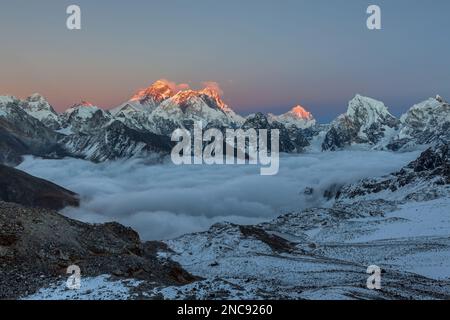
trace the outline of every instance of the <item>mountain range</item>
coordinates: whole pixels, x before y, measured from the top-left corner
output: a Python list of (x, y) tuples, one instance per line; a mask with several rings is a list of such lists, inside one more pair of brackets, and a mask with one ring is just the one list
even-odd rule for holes
[(110, 110), (105, 110), (85, 101), (76, 104), (60, 114), (39, 94), (34, 94), (24, 100), (11, 96), (0, 96), (0, 162), (13, 165), (19, 163), (25, 154), (56, 158), (68, 156), (82, 158), (93, 161), (102, 161), (135, 157), (147, 157), (158, 158), (169, 153), (173, 145), (170, 139), (171, 133), (178, 128), (192, 129), (193, 121), (202, 121), (205, 128), (234, 129), (280, 129), (280, 151), (289, 153), (310, 150), (334, 151), (349, 148), (357, 148), (401, 151), (413, 149), (423, 145), (432, 145), (450, 140), (450, 106), (440, 95), (429, 99), (414, 106), (397, 120), (383, 103), (374, 99), (357, 95), (349, 102), (347, 112), (341, 115), (330, 124), (324, 125), (318, 124), (311, 113), (300, 106), (296, 106), (289, 112), (279, 115), (256, 113), (243, 118), (227, 106), (216, 89), (208, 87), (199, 91), (173, 89), (167, 81), (159, 80), (146, 89), (140, 90), (128, 101)]

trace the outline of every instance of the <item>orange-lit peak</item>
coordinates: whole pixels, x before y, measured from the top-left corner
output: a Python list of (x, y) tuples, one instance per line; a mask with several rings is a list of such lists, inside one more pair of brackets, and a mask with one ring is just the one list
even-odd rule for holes
[(198, 97), (199, 93), (199, 92), (192, 90), (184, 90), (186, 91), (181, 91), (176, 94), (173, 98), (174, 101), (178, 104), (180, 104), (187, 101), (188, 100), (193, 97)]
[(308, 120), (313, 119), (313, 118), (312, 114), (299, 105), (296, 105), (290, 112), (291, 114), (298, 118)]
[(202, 96), (207, 96), (215, 102), (218, 107), (224, 110), (228, 109), (227, 105), (221, 100), (222, 91), (218, 83), (210, 81), (208, 82), (203, 82), (204, 89), (198, 91), (190, 89), (189, 85), (185, 83), (178, 84), (174, 82), (164, 79), (162, 79), (155, 82), (149, 87), (138, 91), (130, 100), (132, 102), (136, 102), (143, 103), (152, 101), (153, 102), (160, 103), (165, 100), (171, 98), (175, 103), (181, 104), (194, 97), (202, 98)]
[(171, 87), (170, 83), (164, 80), (158, 80), (149, 87), (148, 88), (139, 90), (131, 99), (130, 101), (144, 101), (151, 98), (159, 102), (171, 97), (175, 94)]
[(135, 101), (144, 102), (151, 99), (155, 102), (159, 103), (173, 96), (181, 91), (189, 89), (189, 85), (184, 83), (178, 84), (174, 82), (164, 79), (160, 79), (152, 84), (150, 87), (141, 90), (136, 93), (131, 99), (131, 101)]
[(226, 104), (223, 101), (220, 95), (220, 90), (214, 87), (210, 86), (209, 86), (198, 92), (200, 94), (206, 95), (213, 99), (216, 103), (221, 109), (225, 109), (228, 108)]
[(91, 103), (87, 101), (83, 100), (81, 102), (74, 105), (73, 108), (78, 107), (94, 107), (94, 104)]

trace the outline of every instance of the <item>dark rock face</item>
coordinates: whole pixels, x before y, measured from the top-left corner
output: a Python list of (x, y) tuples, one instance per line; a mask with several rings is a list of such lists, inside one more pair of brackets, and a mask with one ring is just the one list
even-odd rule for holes
[(432, 199), (439, 196), (439, 186), (444, 186), (450, 184), (450, 144), (444, 144), (438, 147), (430, 148), (425, 151), (414, 161), (399, 171), (388, 176), (380, 178), (370, 178), (361, 180), (359, 183), (345, 187), (337, 194), (336, 199), (345, 198), (352, 198), (388, 191), (394, 192), (402, 188), (413, 187), (419, 185), (422, 187), (411, 192), (407, 197), (411, 198), (426, 199)]
[(295, 152), (301, 152), (303, 148), (309, 145), (309, 143), (305, 136), (303, 135), (302, 130), (290, 130), (285, 127), (282, 123), (275, 121), (270, 123), (266, 115), (261, 113), (257, 113), (252, 116), (248, 117), (244, 124), (242, 125), (241, 129), (245, 130), (252, 129), (258, 130), (263, 129), (269, 130), (268, 135), (269, 142), (271, 137), (270, 135), (270, 131), (275, 129), (279, 130), (279, 151), (288, 153)]
[(354, 144), (366, 144), (371, 146), (375, 146), (385, 138), (390, 138), (386, 136), (387, 131), (397, 130), (401, 122), (391, 115), (383, 103), (370, 98), (364, 97), (358, 95), (349, 102), (347, 113), (340, 116), (333, 122), (330, 129), (327, 133), (322, 146), (323, 151), (335, 151)]
[(280, 252), (290, 252), (295, 250), (295, 245), (287, 240), (276, 235), (270, 234), (261, 228), (253, 226), (239, 226), (240, 231), (244, 237), (251, 237), (256, 239), (266, 244), (270, 247), (275, 251)]
[(343, 148), (351, 144), (354, 140), (357, 135), (358, 131), (354, 124), (347, 120), (343, 119), (337, 127), (333, 126), (327, 133), (325, 137), (324, 141), (321, 148), (325, 151), (335, 151)]
[(28, 208), (15, 204), (0, 202), (0, 264), (1, 268), (0, 287), (0, 299), (12, 299), (31, 293), (48, 284), (67, 277), (66, 270), (71, 265), (76, 265), (80, 267), (82, 276), (95, 276), (105, 274), (111, 274), (120, 278), (133, 278), (147, 281), (155, 286), (185, 284), (197, 279), (186, 272), (177, 264), (169, 260), (162, 260), (156, 257), (155, 243), (142, 243), (136, 232), (117, 223), (109, 223), (102, 225), (92, 225), (74, 221), (55, 212), (44, 209)]
[(10, 132), (2, 123), (2, 119), (0, 119), (0, 163), (4, 163), (14, 165), (19, 164), (22, 160), (22, 156), (26, 154), (31, 154), (32, 152), (29, 146), (21, 139), (15, 135)]
[(79, 206), (79, 200), (76, 194), (45, 180), (34, 177), (19, 170), (2, 165), (0, 165), (0, 201), (11, 202), (30, 206), (60, 210), (67, 206)]
[(325, 150), (335, 151), (341, 149), (354, 143), (359, 144), (364, 144), (375, 145), (381, 141), (385, 136), (386, 128), (398, 128), (399, 123), (398, 120), (392, 117), (386, 117), (379, 122), (375, 122), (363, 130), (364, 124), (363, 120), (357, 118), (353, 119), (345, 115), (340, 117), (327, 133), (322, 148)]
[(128, 127), (120, 121), (115, 121), (104, 128), (99, 129), (96, 134), (84, 134), (80, 133), (64, 137), (61, 142), (72, 153), (80, 156), (92, 161), (102, 161), (126, 158), (130, 158), (134, 156), (145, 156), (152, 153), (168, 154), (172, 148), (173, 144), (169, 137), (155, 134), (148, 132), (137, 131)]
[(84, 112), (80, 107), (73, 112), (63, 115), (63, 127), (73, 129), (73, 134), (67, 136), (54, 131), (35, 118), (27, 114), (17, 101), (9, 103), (3, 107), (7, 112), (7, 116), (0, 117), (0, 163), (11, 165), (16, 165), (20, 163), (23, 155), (33, 155), (41, 157), (59, 158), (67, 156), (82, 158), (95, 161), (103, 161), (136, 156), (146, 156), (152, 153), (168, 154), (173, 146), (169, 137), (159, 135), (146, 131), (138, 131), (128, 127), (120, 121), (112, 121), (110, 114), (99, 109), (92, 116), (85, 119), (79, 114)]
[(76, 105), (61, 115), (62, 127), (65, 128), (69, 128), (70, 127), (72, 131), (77, 133), (92, 134), (105, 126), (112, 118), (109, 112), (98, 108), (80, 105), (78, 106)]
[[(445, 144), (435, 149), (430, 148), (423, 152), (418, 159), (411, 163), (408, 167), (414, 169), (415, 173), (416, 172), (432, 171), (434, 175), (441, 174), (448, 177), (450, 166), (450, 144)], [(437, 172), (434, 171), (437, 170)]]
[(400, 134), (391, 141), (387, 148), (394, 151), (401, 150), (407, 150), (413, 148), (417, 145), (437, 145), (450, 142), (450, 104), (445, 101), (442, 97), (438, 96), (435, 98), (431, 98), (414, 106), (405, 114), (401, 117), (401, 127)]

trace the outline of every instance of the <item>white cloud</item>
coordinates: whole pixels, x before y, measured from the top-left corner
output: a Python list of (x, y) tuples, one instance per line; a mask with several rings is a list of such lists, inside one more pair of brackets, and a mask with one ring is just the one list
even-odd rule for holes
[[(415, 158), (419, 153), (403, 153), (348, 151), (285, 156), (281, 159), (279, 175), (275, 176), (260, 176), (259, 167), (249, 166), (184, 166), (178, 167), (171, 164), (149, 165), (140, 160), (120, 161), (96, 164), (78, 159), (50, 160), (36, 159), (29, 157), (18, 168), (54, 182), (80, 194), (82, 198), (81, 207), (76, 209), (66, 209), (64, 213), (73, 218), (88, 222), (118, 221), (137, 230), (143, 239), (147, 240), (172, 238), (185, 233), (205, 230), (214, 223), (224, 221), (249, 224), (267, 220), (286, 212), (310, 207), (327, 205), (322, 196), (324, 191), (332, 185), (350, 183), (364, 177), (383, 175), (397, 170)], [(305, 196), (304, 191), (306, 187), (312, 187), (316, 191), (313, 197)]]

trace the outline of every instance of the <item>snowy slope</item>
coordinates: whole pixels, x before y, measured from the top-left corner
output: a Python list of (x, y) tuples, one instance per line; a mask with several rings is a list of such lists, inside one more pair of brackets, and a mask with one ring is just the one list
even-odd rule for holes
[[(174, 287), (162, 288), (155, 291), (169, 298), (182, 299), (193, 295), (198, 298), (242, 298), (371, 299), (396, 299), (400, 298), (429, 299), (448, 299), (450, 291), (450, 234), (450, 185), (448, 148), (444, 147), (425, 153), (395, 176), (402, 183), (392, 190), (390, 183), (379, 183), (380, 188), (354, 194), (357, 188), (368, 188), (365, 180), (345, 190), (332, 209), (311, 209), (282, 216), (272, 221), (255, 226), (241, 226), (230, 224), (217, 224), (207, 232), (188, 235), (166, 242), (172, 251), (162, 252), (161, 256), (173, 258), (189, 271), (207, 277), (205, 281), (179, 288)], [(365, 272), (369, 265), (377, 265), (383, 268), (382, 281), (382, 291), (373, 291), (365, 288), (367, 276)], [(428, 196), (416, 197), (415, 193), (419, 188), (422, 193), (431, 192)], [(390, 201), (385, 199), (385, 191), (392, 195)], [(415, 173), (415, 179), (410, 176)]]
[[(181, 299), (192, 296), (201, 299), (262, 299), (266, 298), (285, 299), (394, 299), (402, 298), (427, 299), (441, 299), (450, 297), (450, 261), (444, 259), (450, 253), (450, 241), (448, 237), (450, 230), (450, 218), (442, 219), (442, 214), (448, 210), (450, 202), (446, 199), (422, 203), (405, 205), (383, 217), (361, 217), (351, 212), (335, 211), (329, 209), (315, 210), (280, 217), (272, 222), (253, 227), (237, 226), (228, 224), (216, 225), (207, 232), (185, 236), (166, 243), (175, 252), (161, 253), (164, 257), (171, 257), (190, 272), (206, 277), (205, 281), (183, 287), (160, 288), (154, 291), (168, 298)], [(365, 288), (367, 278), (366, 267), (376, 264), (385, 270), (382, 279), (382, 291), (375, 291)], [(424, 225), (424, 212), (429, 212), (432, 218)], [(310, 219), (305, 220), (304, 214), (310, 214)]]

